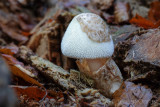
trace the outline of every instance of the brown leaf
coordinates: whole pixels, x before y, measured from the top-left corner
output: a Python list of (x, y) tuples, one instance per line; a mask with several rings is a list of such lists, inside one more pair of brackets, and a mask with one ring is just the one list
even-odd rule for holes
[(44, 98), (49, 98), (50, 99), (54, 97), (52, 97), (47, 94), (47, 90), (44, 90), (39, 88), (35, 86), (30, 87), (26, 86), (11, 86), (16, 92), (19, 100), (21, 97), (21, 96), (25, 96), (25, 100), (33, 100), (33, 99), (37, 101), (39, 101), (43, 99)]
[(11, 28), (6, 25), (0, 23), (0, 27), (1, 27), (3, 32), (4, 32), (11, 38), (17, 41), (24, 43), (28, 40), (28, 38), (18, 33), (17, 29), (15, 29)]
[(143, 27), (145, 29), (156, 28), (155, 24), (151, 21), (144, 18), (137, 14), (136, 15), (136, 16), (131, 19), (130, 22), (132, 24), (134, 24), (140, 27)]
[(22, 32), (21, 31), (22, 35), (26, 36), (30, 36), (31, 35), (30, 32)]
[(30, 17), (31, 16), (27, 14), (22, 12), (23, 13), (15, 14), (18, 16), (19, 24), (22, 30), (24, 31), (28, 31), (28, 32), (33, 29), (33, 28), (35, 25), (34, 19)]
[(4, 54), (0, 54), (7, 60), (8, 64), (16, 65), (14, 64), (17, 64), (22, 66), (25, 65), (21, 62), (20, 62), (14, 57), (10, 55)]
[(19, 62), (17, 59), (10, 55), (2, 54), (2, 55), (6, 60), (9, 65), (10, 68), (13, 75), (17, 76), (32, 84), (42, 87), (43, 87), (39, 82), (29, 76), (35, 75), (27, 70), (25, 71), (24, 69), (26, 68), (23, 68), (23, 63)]
[(151, 3), (151, 7), (149, 11), (148, 16), (149, 20), (146, 19), (142, 17), (137, 14), (136, 15), (136, 16), (131, 19), (130, 22), (132, 24), (136, 24), (137, 26), (145, 28), (145, 29), (149, 29), (156, 28), (160, 26), (160, 10), (159, 12), (160, 8), (160, 2), (158, 1), (153, 2)]
[(124, 82), (119, 89), (119, 90), (116, 91), (113, 96), (114, 100), (113, 101), (115, 105), (115, 107), (127, 107), (131, 106), (136, 107), (147, 107), (149, 103), (149, 102), (152, 98), (152, 91), (144, 86), (138, 85), (136, 85), (131, 82)]
[(91, 0), (91, 4), (93, 7), (97, 7), (97, 9), (102, 10), (106, 10), (112, 6), (114, 0)]
[(13, 46), (1, 46), (0, 49), (0, 53), (11, 55), (13, 55), (17, 53), (19, 49), (17, 48), (19, 47)]
[(150, 20), (154, 22), (156, 22), (160, 20), (160, 10), (159, 12), (160, 8), (160, 1), (155, 1), (151, 3), (151, 7), (149, 11), (148, 16), (149, 20)]
[(115, 17), (115, 20), (117, 23), (126, 22), (129, 20), (129, 4), (128, 3), (118, 2), (117, 2), (114, 7), (115, 9), (114, 13)]

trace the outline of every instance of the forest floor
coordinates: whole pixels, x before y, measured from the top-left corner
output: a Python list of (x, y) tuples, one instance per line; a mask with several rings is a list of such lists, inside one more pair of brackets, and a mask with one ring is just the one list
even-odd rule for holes
[[(28, 107), (32, 107), (39, 106), (43, 107), (54, 106), (63, 106), (67, 107), (74, 106), (84, 106), (131, 107), (160, 107), (160, 44), (159, 46), (160, 38), (160, 1), (156, 0), (0, 0), (0, 91), (0, 106), (11, 107), (17, 106)], [(105, 22), (109, 28), (109, 33), (112, 37), (114, 42), (114, 51), (111, 62), (106, 62), (101, 69), (97, 70), (101, 74), (92, 74), (93, 76), (88, 75), (82, 72), (88, 65), (78, 65), (77, 67), (78, 61), (75, 59), (66, 57), (61, 52), (61, 41), (66, 30), (73, 17), (81, 13), (93, 13), (99, 15)], [(110, 94), (111, 88), (115, 82), (115, 81), (121, 84), (116, 91)], [(120, 81), (116, 78), (118, 71), (122, 74)], [(102, 85), (98, 85), (102, 82), (97, 82), (97, 77), (99, 81), (106, 82)]]

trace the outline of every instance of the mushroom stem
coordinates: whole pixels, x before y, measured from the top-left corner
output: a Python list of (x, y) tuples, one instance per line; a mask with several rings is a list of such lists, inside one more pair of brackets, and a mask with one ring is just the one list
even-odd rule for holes
[(90, 69), (90, 71), (96, 71), (104, 65), (108, 59), (109, 58), (99, 58), (95, 59), (84, 59), (86, 60), (88, 65)]
[(102, 93), (108, 97), (112, 97), (112, 95), (121, 85), (123, 81), (123, 79), (120, 71), (118, 67), (112, 59), (113, 58), (103, 58), (99, 59), (81, 59), (76, 61), (77, 64), (79, 68), (80, 72), (81, 72), (86, 75), (93, 79), (94, 80), (94, 84), (95, 88), (99, 89)]

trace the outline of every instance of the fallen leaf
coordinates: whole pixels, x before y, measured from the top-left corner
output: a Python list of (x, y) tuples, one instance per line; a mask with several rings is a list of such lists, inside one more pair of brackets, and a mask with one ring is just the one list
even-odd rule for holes
[(2, 54), (1, 54), (6, 60), (8, 64), (13, 75), (17, 76), (32, 84), (42, 87), (43, 87), (39, 82), (32, 78), (30, 77), (35, 77), (32, 75), (35, 75), (24, 68), (22, 67), (24, 66), (23, 63), (19, 62), (17, 59), (10, 55)]
[(128, 3), (118, 2), (117, 2), (114, 7), (115, 9), (114, 13), (115, 17), (115, 22), (117, 23), (128, 22), (129, 18), (129, 8), (130, 8)]
[(2, 30), (4, 32), (11, 38), (19, 42), (25, 43), (28, 39), (28, 38), (18, 33), (18, 31), (15, 31), (18, 29), (14, 29), (10, 27), (8, 27), (8, 26), (1, 23), (0, 22), (0, 27)]
[(152, 93), (151, 89), (147, 88), (145, 86), (137, 85), (133, 84), (135, 83), (129, 82), (124, 82), (119, 89), (120, 90), (117, 90), (113, 95), (113, 99), (114, 97), (113, 101), (115, 105), (115, 107), (132, 107), (130, 106), (135, 107), (148, 107), (148, 105), (150, 101), (152, 98)]
[(159, 12), (160, 8), (160, 1), (155, 1), (151, 3), (150, 8), (148, 15), (149, 20), (154, 21), (152, 22), (156, 22), (160, 20), (160, 10)]
[(50, 19), (46, 22), (50, 23), (54, 20), (52, 19)]
[(15, 91), (19, 100), (21, 98), (21, 96), (25, 96), (25, 100), (33, 100), (33, 99), (37, 101), (39, 101), (43, 99), (44, 98), (49, 98), (50, 99), (54, 97), (49, 96), (47, 90), (41, 89), (35, 86), (30, 87), (28, 86), (11, 86)]
[(10, 55), (5, 54), (1, 54), (8, 62), (8, 64), (12, 64), (13, 65), (17, 64), (22, 66), (25, 65), (21, 62), (20, 62), (14, 57)]
[(136, 16), (131, 19), (130, 22), (132, 24), (134, 24), (140, 27), (143, 27), (145, 29), (149, 29), (156, 28), (160, 26), (160, 10), (159, 12), (160, 8), (160, 1), (155, 1), (151, 3), (151, 7), (148, 13), (148, 19), (146, 19), (137, 14), (136, 15)]
[(21, 31), (22, 35), (26, 36), (30, 36), (31, 35), (30, 32), (22, 32)]
[(144, 27), (142, 28), (147, 29), (156, 28), (155, 24), (151, 21), (144, 18), (137, 14), (136, 15), (136, 16), (132, 18), (129, 22), (132, 24), (134, 24), (140, 27)]
[(17, 48), (19, 47), (12, 45), (14, 46), (1, 46), (0, 49), (0, 53), (11, 55), (13, 55), (17, 53), (19, 49)]

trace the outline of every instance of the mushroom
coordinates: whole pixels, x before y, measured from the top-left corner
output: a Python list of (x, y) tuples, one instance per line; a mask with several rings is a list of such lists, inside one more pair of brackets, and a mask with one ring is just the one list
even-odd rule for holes
[(112, 96), (112, 95), (120, 86), (122, 82), (122, 76), (119, 69), (112, 59), (111, 57), (114, 51), (114, 46), (112, 38), (108, 31), (108, 27), (101, 17), (95, 14), (91, 13), (83, 13), (74, 17), (70, 23), (62, 39), (61, 46), (61, 50), (63, 54), (64, 55), (71, 58), (74, 58), (79, 59), (76, 62), (81, 72), (92, 78), (95, 82), (95, 87), (99, 89), (103, 93), (107, 96)]

